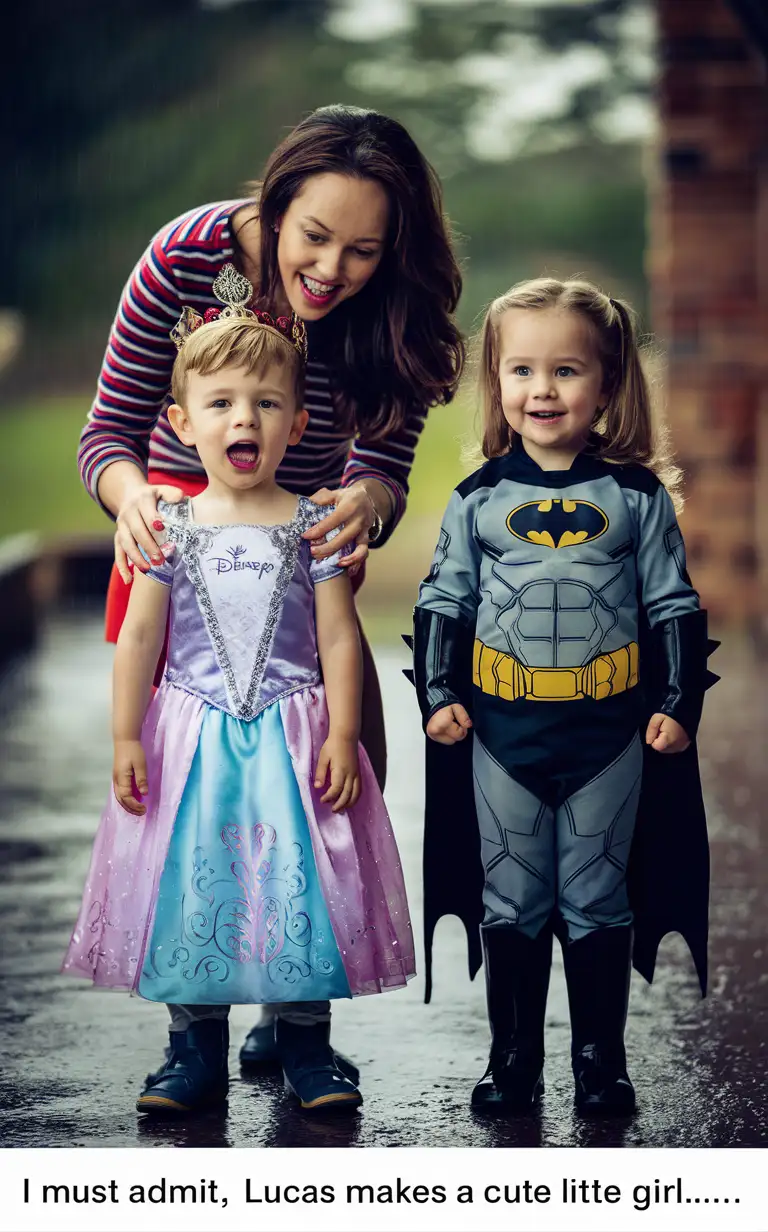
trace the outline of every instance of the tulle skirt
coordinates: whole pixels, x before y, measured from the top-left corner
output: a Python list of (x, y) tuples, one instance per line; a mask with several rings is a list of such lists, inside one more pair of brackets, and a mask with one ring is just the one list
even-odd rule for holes
[(136, 819), (121, 808), (111, 793), (98, 830), (78, 919), (62, 970), (89, 978), (97, 985), (130, 989), (151, 1000), (171, 1003), (238, 1004), (333, 999), (367, 994), (401, 986), (415, 973), (413, 937), (398, 850), (386, 809), (365, 751), (359, 747), (362, 794), (354, 808), (335, 815), (313, 787), (313, 772), (329, 726), (323, 686), (287, 695), (249, 722), (235, 719), (165, 681), (150, 704), (142, 735), (149, 777), (146, 816)]

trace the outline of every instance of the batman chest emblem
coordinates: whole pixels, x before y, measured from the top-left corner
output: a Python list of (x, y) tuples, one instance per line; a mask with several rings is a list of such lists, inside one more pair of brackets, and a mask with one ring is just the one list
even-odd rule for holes
[(510, 512), (506, 521), (506, 525), (511, 534), (523, 541), (557, 549), (593, 541), (600, 537), (608, 528), (610, 522), (604, 511), (594, 504), (586, 501), (569, 499), (545, 499), (547, 500), (523, 503)]

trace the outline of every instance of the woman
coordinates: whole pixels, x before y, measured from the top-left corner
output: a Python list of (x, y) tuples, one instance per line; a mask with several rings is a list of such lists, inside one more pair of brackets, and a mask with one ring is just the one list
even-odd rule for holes
[[(296, 127), (273, 152), (251, 198), (192, 209), (162, 229), (139, 262), (124, 291), (109, 340), (95, 400), (80, 441), (79, 466), (88, 491), (116, 521), (115, 566), (107, 603), (107, 637), (115, 641), (124, 614), (132, 567), (145, 571), (157, 560), (158, 500), (196, 494), (206, 482), (196, 451), (178, 442), (165, 414), (175, 349), (168, 335), (185, 304), (201, 312), (217, 304), (211, 285), (224, 263), (233, 261), (258, 289), (258, 304), (277, 314), (295, 311), (306, 321), (310, 343), (305, 405), (311, 416), (308, 429), (276, 473), (277, 482), (294, 492), (337, 507), (320, 525), (306, 532), (318, 561), (348, 543), (355, 548), (344, 560), (359, 587), (369, 544), (385, 543), (404, 513), (413, 454), (429, 406), (450, 401), (461, 374), (465, 349), (453, 319), (462, 281), (451, 246), (436, 175), (401, 124), (373, 111), (337, 105), (316, 110)], [(371, 652), (363, 637), (364, 667), (363, 741), (382, 787), (387, 759), (381, 698)], [(273, 1021), (266, 1015), (248, 1036), (240, 1062), (251, 1068), (275, 1061)], [(343, 524), (332, 544), (325, 544), (326, 531)]]

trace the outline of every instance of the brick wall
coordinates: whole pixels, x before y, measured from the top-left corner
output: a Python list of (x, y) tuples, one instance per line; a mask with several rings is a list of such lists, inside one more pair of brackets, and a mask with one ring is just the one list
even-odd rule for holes
[(682, 521), (694, 580), (715, 622), (746, 627), (768, 641), (768, 552), (761, 541), (768, 536), (768, 152), (768, 93), (765, 64), (725, 0), (657, 0), (661, 65), (658, 94), (661, 126), (652, 197), (649, 261), (654, 325), (667, 353), (667, 409), (675, 449), (686, 474), (686, 506)]

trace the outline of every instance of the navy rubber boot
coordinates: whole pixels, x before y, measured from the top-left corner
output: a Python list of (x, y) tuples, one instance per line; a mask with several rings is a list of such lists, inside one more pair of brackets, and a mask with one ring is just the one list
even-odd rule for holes
[(362, 1097), (355, 1083), (338, 1067), (336, 1055), (330, 1044), (330, 1023), (317, 1023), (307, 1026), (293, 1024), (278, 1017), (276, 1021), (276, 1042), (283, 1070), (285, 1086), (298, 1100), (302, 1108), (309, 1111), (353, 1111), (362, 1104)]
[(185, 1032), (170, 1032), (170, 1055), (164, 1067), (155, 1074), (148, 1075), (145, 1087), (137, 1101), (137, 1111), (149, 1114), (186, 1114), (222, 1105), (226, 1102), (228, 1091), (228, 1051), (229, 1041), (228, 1022), (224, 1019), (203, 1019), (190, 1024)]
[(489, 1062), (485, 1073), (472, 1092), (471, 1105), (475, 1111), (495, 1115), (516, 1115), (533, 1112), (543, 1092), (544, 1023), (552, 954), (552, 928), (549, 921), (534, 940), (514, 926), (491, 926), (481, 928), (484, 957), (488, 1011), (492, 1040)]
[(631, 1116), (636, 1106), (634, 1089), (627, 1073), (624, 1036), (629, 996), (632, 944), (632, 929), (626, 926), (599, 928), (578, 941), (565, 945), (563, 950), (572, 1029), (572, 1062), (575, 1085), (575, 1107), (584, 1116)]
[(249, 1031), (239, 1053), (239, 1060), (242, 1070), (249, 1073), (264, 1074), (279, 1073), (281, 1069), (275, 1038), (275, 1025), (274, 1021), (261, 1026), (256, 1026)]
[(165, 1071), (170, 1061), (173, 1050), (173, 1045), (174, 1035), (179, 1034), (169, 1030), (169, 1043), (164, 1050), (163, 1057), (163, 1062), (159, 1069), (155, 1071), (147, 1073), (145, 1080), (145, 1086), (149, 1086), (158, 1081)]
[[(282, 1072), (275, 1035), (275, 1022), (252, 1028), (240, 1050), (239, 1056), (240, 1066), (244, 1072), (263, 1075)], [(341, 1053), (334, 1052), (335, 1062), (339, 1070), (357, 1087), (360, 1077), (359, 1070), (352, 1061)]]

